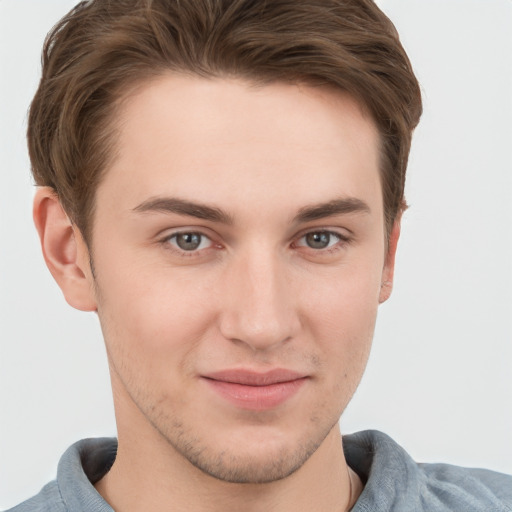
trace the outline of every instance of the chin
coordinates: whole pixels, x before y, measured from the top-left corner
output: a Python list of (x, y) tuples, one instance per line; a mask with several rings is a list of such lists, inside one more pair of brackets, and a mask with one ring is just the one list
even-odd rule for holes
[(245, 484), (261, 484), (274, 482), (288, 477), (301, 468), (304, 464), (315, 451), (318, 446), (308, 446), (291, 453), (288, 449), (274, 450), (264, 450), (256, 447), (253, 454), (248, 453), (241, 455), (234, 450), (225, 451), (216, 453), (208, 453), (204, 451), (199, 454), (191, 454), (185, 455), (191, 464), (206, 474), (218, 480), (230, 483)]
[(203, 473), (221, 481), (240, 484), (263, 484), (285, 479), (300, 469), (318, 449), (334, 426), (328, 425), (323, 431), (309, 432), (304, 431), (299, 436), (268, 431), (261, 426), (256, 426), (228, 436), (201, 438), (191, 435), (190, 430), (181, 429), (164, 436), (170, 445), (195, 467)]

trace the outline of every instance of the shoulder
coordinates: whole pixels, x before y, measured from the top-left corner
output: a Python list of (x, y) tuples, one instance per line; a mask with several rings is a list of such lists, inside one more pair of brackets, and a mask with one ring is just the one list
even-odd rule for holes
[(469, 512), (512, 512), (512, 476), (506, 475), (488, 470), (464, 468), (447, 464), (426, 464), (416, 463), (401, 446), (388, 436), (378, 431), (365, 431), (343, 437), (344, 448), (348, 464), (357, 472), (366, 484), (353, 512), (372, 510), (381, 511), (436, 512), (462, 511)]
[(65, 512), (67, 509), (61, 495), (56, 481), (53, 481), (48, 484), (35, 496), (8, 510), (5, 512)]
[(94, 484), (108, 472), (115, 459), (117, 448), (117, 440), (113, 438), (100, 438), (96, 439), (86, 439), (78, 442), (68, 448), (59, 461), (56, 480), (49, 483), (35, 496), (5, 512), (76, 512), (80, 511), (97, 512), (113, 512), (111, 507), (107, 504), (94, 488)]
[[(466, 468), (445, 464), (418, 464), (419, 472), (424, 475), (423, 480), (424, 496), (432, 496), (441, 503), (456, 503), (466, 510), (479, 510), (512, 511), (512, 476), (484, 469)], [(489, 507), (477, 509), (476, 506)]]

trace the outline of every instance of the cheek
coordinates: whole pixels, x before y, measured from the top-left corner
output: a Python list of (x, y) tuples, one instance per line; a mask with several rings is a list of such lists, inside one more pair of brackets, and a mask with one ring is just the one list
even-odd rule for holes
[(139, 265), (134, 264), (123, 267), (108, 265), (101, 267), (107, 270), (98, 276), (99, 306), (98, 310), (107, 346), (112, 357), (121, 357), (125, 362), (129, 359), (140, 368), (144, 365), (153, 370), (171, 361), (180, 362), (197, 344), (212, 320), (214, 313), (208, 306), (206, 286), (193, 279), (180, 277), (170, 272), (162, 272), (156, 273)]
[(380, 273), (368, 267), (358, 273), (353, 267), (339, 273), (315, 288), (315, 292), (310, 294), (307, 307), (309, 311), (309, 322), (303, 322), (310, 326), (312, 339), (318, 343), (324, 358), (324, 363), (329, 370), (334, 383), (347, 379), (357, 384), (364, 370), (370, 351), (376, 320), (380, 287)]
[(381, 273), (378, 266), (352, 265), (344, 268), (336, 269), (322, 277), (315, 282), (309, 283), (309, 292), (303, 295), (306, 301), (303, 307), (311, 312), (312, 316), (317, 318), (315, 325), (345, 334), (368, 331), (365, 326), (372, 328), (376, 317), (379, 300)]
[(98, 285), (109, 293), (103, 294), (98, 311), (109, 359), (114, 387), (122, 397), (127, 392), (138, 405), (148, 411), (159, 403), (170, 400), (175, 406), (184, 405), (191, 400), (191, 389), (182, 386), (194, 373), (193, 363), (197, 357), (201, 340), (210, 321), (210, 313), (197, 302), (196, 292), (200, 294), (200, 290), (190, 290), (186, 292), (171, 280), (151, 281), (149, 276), (140, 273), (127, 284), (127, 280), (109, 278)]

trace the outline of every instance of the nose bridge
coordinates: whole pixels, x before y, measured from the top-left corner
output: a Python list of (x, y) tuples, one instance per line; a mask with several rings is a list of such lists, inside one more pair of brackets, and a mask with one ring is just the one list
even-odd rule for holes
[(287, 340), (294, 335), (298, 324), (298, 320), (289, 280), (285, 274), (285, 263), (273, 250), (256, 250), (239, 256), (232, 264), (227, 272), (224, 292), (229, 298), (225, 303), (225, 308), (222, 314), (221, 330), (226, 338), (240, 341), (250, 346), (255, 350), (266, 350)]

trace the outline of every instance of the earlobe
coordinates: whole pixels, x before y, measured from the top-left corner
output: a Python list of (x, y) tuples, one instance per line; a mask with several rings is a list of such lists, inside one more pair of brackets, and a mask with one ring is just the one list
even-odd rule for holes
[(78, 230), (71, 222), (62, 207), (54, 190), (49, 187), (39, 187), (34, 198), (33, 218), (40, 238), (43, 255), (50, 272), (61, 289), (67, 302), (74, 308), (85, 311), (96, 311), (97, 307), (94, 291), (93, 280), (89, 266), (89, 259), (87, 247)]
[(400, 223), (401, 219), (399, 216), (395, 221), (389, 237), (388, 248), (382, 275), (381, 288), (379, 296), (379, 303), (383, 303), (390, 297), (393, 287), (393, 283), (396, 252), (401, 228)]

